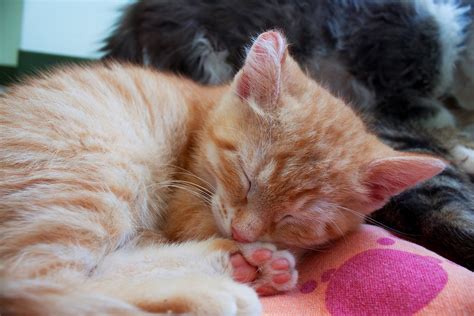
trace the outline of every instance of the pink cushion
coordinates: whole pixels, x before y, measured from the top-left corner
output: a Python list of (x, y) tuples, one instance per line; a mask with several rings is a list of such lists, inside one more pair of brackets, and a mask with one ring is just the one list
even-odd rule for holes
[(361, 229), (338, 241), (328, 250), (310, 255), (299, 267), (300, 279), (297, 289), (287, 294), (262, 298), (265, 315), (411, 315), (415, 313), (419, 315), (474, 315), (474, 273), (422, 247), (394, 236), (385, 230), (371, 225), (363, 225)]

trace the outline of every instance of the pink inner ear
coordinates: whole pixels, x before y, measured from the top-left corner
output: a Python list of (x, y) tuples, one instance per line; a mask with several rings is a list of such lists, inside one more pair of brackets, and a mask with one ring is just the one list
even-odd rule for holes
[(377, 210), (387, 203), (390, 198), (408, 189), (425, 180), (429, 179), (442, 171), (447, 165), (439, 159), (423, 156), (402, 156), (397, 157), (378, 159), (373, 161), (368, 165), (365, 184), (369, 191), (370, 203), (368, 210), (369, 212)]
[(274, 31), (270, 31), (262, 34), (256, 39), (247, 56), (245, 64), (242, 70), (242, 74), (238, 80), (237, 85), (237, 94), (243, 99), (247, 100), (251, 98), (258, 102), (260, 106), (266, 107), (275, 105), (280, 91), (281, 70), (281, 66), (285, 59), (286, 53), (286, 39), (278, 32)]

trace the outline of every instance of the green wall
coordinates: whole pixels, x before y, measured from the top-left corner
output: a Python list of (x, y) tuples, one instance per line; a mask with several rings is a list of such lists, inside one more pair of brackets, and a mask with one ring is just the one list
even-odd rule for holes
[(0, 0), (0, 66), (16, 67), (18, 62), (18, 51), (20, 46), (21, 38), (22, 15), (23, 11), (23, 0)]

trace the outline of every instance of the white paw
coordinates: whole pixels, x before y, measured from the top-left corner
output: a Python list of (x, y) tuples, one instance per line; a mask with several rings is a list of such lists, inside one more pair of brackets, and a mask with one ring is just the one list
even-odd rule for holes
[(474, 150), (469, 148), (462, 145), (457, 145), (452, 149), (451, 153), (453, 156), (455, 161), (454, 161), (456, 165), (467, 173), (472, 174), (474, 174)]
[[(289, 252), (284, 250), (278, 251), (273, 244), (257, 242), (249, 244), (241, 244), (240, 249), (240, 253), (234, 254), (231, 258), (231, 262), (233, 267), (234, 277), (237, 281), (249, 282), (252, 287), (261, 295), (269, 295), (292, 290), (296, 285), (298, 277), (298, 273), (295, 268), (295, 257)], [(251, 271), (255, 271), (254, 275)]]
[[(223, 311), (223, 313), (219, 313), (215, 314), (226, 315), (262, 315), (262, 308), (258, 297), (253, 289), (245, 285), (238, 283), (234, 281), (229, 281), (222, 284), (222, 289), (219, 293), (226, 293), (224, 294), (230, 297), (227, 300), (226, 308), (230, 312)], [(210, 315), (214, 313), (208, 313), (205, 315)]]
[(132, 282), (136, 286), (127, 294), (127, 300), (146, 312), (166, 315), (170, 315), (180, 314), (202, 316), (213, 315), (246, 316), (257, 316), (262, 314), (262, 308), (257, 294), (251, 287), (234, 281), (226, 275), (217, 276), (195, 275), (191, 274), (177, 278), (171, 277), (167, 279), (148, 280), (137, 282)]

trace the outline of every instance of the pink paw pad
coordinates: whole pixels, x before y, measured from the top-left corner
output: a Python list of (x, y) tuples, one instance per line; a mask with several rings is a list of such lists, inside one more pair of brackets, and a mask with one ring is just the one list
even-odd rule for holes
[(272, 257), (272, 253), (270, 250), (266, 249), (259, 249), (255, 251), (254, 251), (251, 256), (252, 256), (253, 262), (259, 264), (263, 263), (270, 259)]
[(236, 253), (231, 256), (230, 260), (233, 270), (233, 278), (237, 281), (243, 283), (248, 283), (254, 281), (257, 275), (257, 268), (249, 264), (240, 253)]
[(287, 282), (291, 279), (291, 274), (289, 273), (281, 273), (283, 274), (278, 274), (274, 276), (273, 275), (272, 281), (277, 284), (283, 284)]
[[(267, 243), (256, 243), (248, 244), (241, 244), (241, 253), (234, 255), (230, 258), (234, 269), (234, 279), (241, 282), (243, 278), (252, 285), (260, 295), (270, 295), (289, 290), (295, 287), (298, 275), (295, 269), (295, 261), (293, 255), (287, 251), (277, 251), (275, 246)], [(253, 274), (247, 271), (255, 271), (255, 275), (254, 279), (249, 281), (247, 277)], [(241, 262), (245, 260), (245, 264)], [(236, 257), (238, 255), (241, 257)]]
[(271, 267), (275, 270), (288, 270), (290, 266), (290, 262), (287, 259), (283, 258), (281, 259), (277, 259), (273, 261), (272, 260)]

